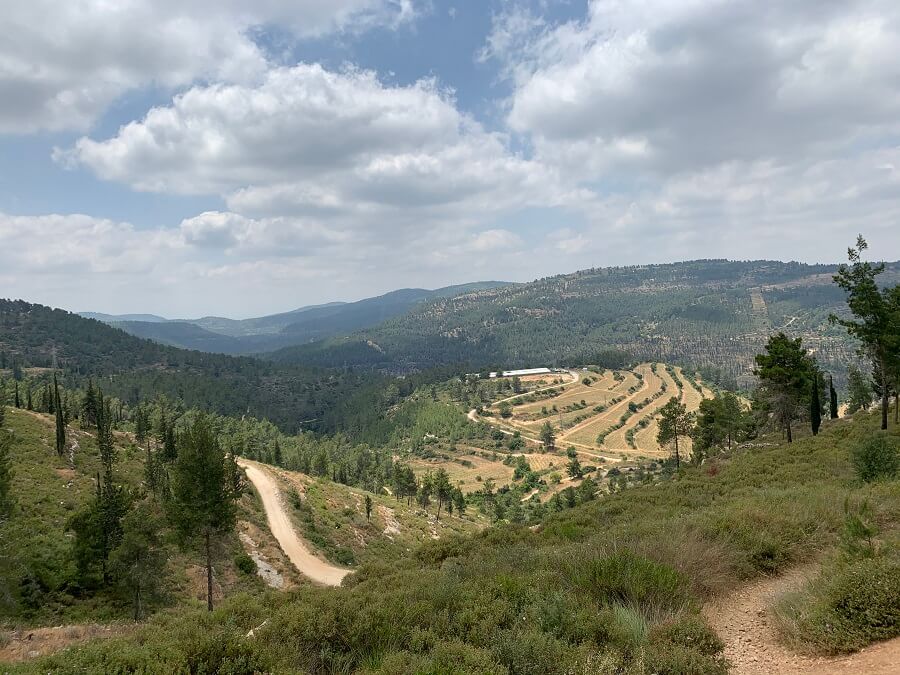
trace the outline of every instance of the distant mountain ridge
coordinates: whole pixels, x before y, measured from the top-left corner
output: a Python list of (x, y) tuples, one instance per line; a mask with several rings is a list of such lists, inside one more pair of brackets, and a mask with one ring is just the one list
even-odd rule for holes
[[(770, 334), (778, 330), (803, 338), (824, 368), (832, 369), (840, 382), (849, 363), (855, 362), (856, 346), (841, 327), (829, 324), (828, 314), (847, 312), (844, 293), (831, 281), (838, 265), (772, 261), (697, 260), (676, 263), (592, 269), (423, 302), (406, 313), (346, 336), (334, 336), (315, 343), (290, 346), (268, 355), (277, 362), (337, 367), (364, 366), (384, 371), (409, 372), (438, 365), (465, 362), (480, 369), (490, 370), (593, 362), (615, 368), (624, 359), (670, 362), (717, 372), (729, 387), (752, 371), (754, 357)], [(895, 284), (900, 278), (900, 263), (888, 263), (882, 281)]]
[(406, 313), (422, 302), (509, 285), (509, 282), (485, 281), (452, 286), (436, 289), (401, 289), (378, 296), (354, 302), (336, 302), (307, 306), (287, 312), (241, 320), (210, 316), (197, 319), (168, 319), (155, 315), (134, 314), (113, 315), (82, 311), (79, 316), (96, 319), (139, 337), (182, 348), (218, 353), (237, 355), (267, 352), (291, 346), (348, 334), (371, 327)]

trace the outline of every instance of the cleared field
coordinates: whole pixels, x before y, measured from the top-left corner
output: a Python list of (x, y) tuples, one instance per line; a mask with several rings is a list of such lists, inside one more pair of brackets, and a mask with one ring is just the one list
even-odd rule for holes
[(522, 417), (541, 412), (543, 408), (551, 409), (555, 405), (558, 409), (562, 409), (571, 404), (579, 402), (583, 399), (590, 404), (597, 405), (614, 396), (608, 390), (610, 383), (614, 382), (612, 372), (600, 377), (597, 382), (589, 386), (582, 384), (581, 380), (566, 385), (562, 388), (563, 394), (519, 406), (515, 406), (514, 410), (517, 417)]
[(460, 487), (464, 493), (468, 493), (480, 490), (484, 481), (491, 478), (499, 487), (511, 483), (514, 469), (502, 463), (502, 455), (499, 461), (495, 461), (473, 454), (462, 454), (452, 459), (412, 459), (408, 462), (416, 474), (423, 474), (430, 471), (434, 472), (441, 468), (447, 471), (452, 485)]

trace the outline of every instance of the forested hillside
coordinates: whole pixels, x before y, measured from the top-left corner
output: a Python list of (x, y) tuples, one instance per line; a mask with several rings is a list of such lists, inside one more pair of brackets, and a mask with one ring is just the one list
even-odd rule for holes
[[(499, 364), (508, 367), (551, 364), (594, 363), (616, 367), (615, 356), (624, 352), (631, 360), (664, 361), (719, 372), (729, 384), (751, 370), (752, 358), (772, 331), (782, 328), (791, 335), (803, 336), (823, 366), (843, 373), (855, 350), (844, 331), (827, 323), (830, 311), (845, 312), (843, 295), (830, 279), (838, 266), (761, 261), (749, 262), (710, 260), (651, 266), (593, 269), (509, 287), (484, 290), (429, 302), (376, 328), (315, 344), (280, 350), (271, 357), (279, 363), (315, 363), (327, 366), (361, 365), (406, 371), (427, 364), (467, 361), (476, 367)], [(892, 264), (882, 278), (885, 283), (895, 283), (900, 276), (900, 265)]]
[(295, 431), (303, 421), (317, 422), (340, 401), (368, 381), (370, 376), (289, 365), (278, 365), (244, 357), (234, 357), (179, 349), (140, 339), (100, 322), (63, 311), (20, 301), (0, 300), (0, 370), (59, 367), (70, 384), (81, 385), (89, 378), (95, 378), (106, 393), (131, 403), (164, 395), (188, 407), (196, 407), (230, 415), (250, 414), (270, 420), (288, 431)]
[(184, 348), (235, 355), (258, 353), (351, 333), (358, 330), (372, 327), (409, 311), (424, 301), (450, 297), (471, 291), (508, 285), (503, 282), (475, 282), (467, 284), (436, 289), (402, 289), (379, 296), (348, 303), (336, 302), (302, 308), (289, 312), (243, 320), (209, 317), (193, 320), (162, 321), (100, 315), (94, 316), (137, 336)]

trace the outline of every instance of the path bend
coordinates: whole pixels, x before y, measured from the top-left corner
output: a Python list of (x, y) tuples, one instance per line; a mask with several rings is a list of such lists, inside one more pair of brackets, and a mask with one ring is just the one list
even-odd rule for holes
[(261, 498), (271, 532), (288, 558), (299, 571), (316, 583), (329, 586), (340, 586), (343, 579), (352, 571), (332, 565), (315, 556), (304, 542), (297, 534), (284, 507), (279, 489), (272, 475), (259, 464), (239, 458), (238, 463), (246, 472), (248, 479), (253, 483)]

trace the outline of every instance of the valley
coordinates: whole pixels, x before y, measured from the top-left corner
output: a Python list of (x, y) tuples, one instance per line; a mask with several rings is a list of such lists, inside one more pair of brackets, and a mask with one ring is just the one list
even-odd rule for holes
[[(269, 672), (588, 672), (600, 658), (607, 674), (650, 665), (652, 672), (754, 672), (741, 631), (748, 625), (770, 667), (803, 662), (795, 651), (814, 651), (817, 659), (896, 637), (898, 503), (891, 457), (897, 457), (896, 395), (890, 392), (880, 433), (872, 384), (845, 385), (834, 359), (845, 359), (848, 373), (861, 362), (823, 312), (805, 310), (796, 293), (822, 298), (822, 274), (802, 266), (745, 264), (741, 291), (718, 279), (732, 264), (686, 263), (675, 267), (596, 271), (515, 286), (482, 287), (423, 301), (371, 329), (324, 340), (298, 350), (243, 358), (184, 349), (137, 338), (114, 325), (19, 301), (0, 301), (0, 541), (0, 653), (14, 673), (93, 671), (102, 663), (158, 663), (162, 673), (192, 662), (202, 671)], [(778, 325), (749, 363), (728, 371), (712, 342), (703, 362), (673, 347), (692, 334), (714, 337), (732, 299), (748, 330), (729, 348), (747, 350)], [(817, 572), (755, 604), (777, 627), (747, 619), (743, 599), (768, 577), (787, 578), (808, 566)], [(418, 332), (417, 347), (404, 344), (399, 326), (423, 328), (423, 318), (439, 319), (441, 336)], [(563, 326), (592, 311), (591, 329), (573, 349)], [(500, 308), (533, 338), (526, 343), (505, 342), (512, 334), (492, 313)], [(634, 344), (635, 326), (668, 356), (656, 359)], [(874, 668), (895, 653), (889, 642), (874, 648)], [(376, 350), (379, 361), (328, 361)], [(864, 603), (866, 613), (845, 613), (847, 603)], [(822, 633), (840, 615), (846, 629)], [(663, 318), (679, 302), (679, 320)], [(183, 331), (172, 321), (147, 323)], [(485, 332), (473, 339), (475, 316)], [(561, 345), (549, 357), (545, 340)]]

